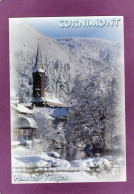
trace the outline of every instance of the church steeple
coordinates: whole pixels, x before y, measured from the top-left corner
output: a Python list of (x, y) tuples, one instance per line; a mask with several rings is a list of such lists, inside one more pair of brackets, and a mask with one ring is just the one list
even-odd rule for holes
[(39, 45), (40, 44), (38, 44), (36, 56), (36, 58), (33, 71), (32, 75), (33, 77), (33, 97), (32, 101), (33, 105), (41, 107), (45, 106), (45, 97), (44, 99), (45, 95), (45, 73), (43, 69), (42, 62), (41, 49), (40, 51)]
[(42, 60), (41, 51), (38, 43), (37, 49), (36, 58), (34, 66), (34, 69), (38, 69), (36, 70), (41, 69), (43, 68), (42, 65)]

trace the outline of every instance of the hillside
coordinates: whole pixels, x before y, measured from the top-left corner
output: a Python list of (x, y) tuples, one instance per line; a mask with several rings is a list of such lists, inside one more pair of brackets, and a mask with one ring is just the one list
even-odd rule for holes
[(123, 44), (118, 42), (113, 42), (106, 40), (94, 38), (75, 37), (71, 37), (69, 38), (56, 38), (57, 42), (66, 47), (76, 55), (77, 55), (77, 58), (85, 57), (86, 58), (91, 58), (98, 61), (105, 63), (107, 65), (122, 65), (123, 63)]
[(28, 96), (29, 100), (32, 95), (32, 70), (35, 60), (38, 42), (41, 48), (43, 65), (45, 71), (46, 79), (46, 91), (51, 93), (57, 96), (63, 103), (69, 95), (72, 88), (75, 76), (82, 73), (83, 78), (88, 74), (92, 74), (96, 71), (100, 71), (106, 66), (117, 65), (121, 65), (122, 63), (120, 54), (122, 50), (121, 44), (108, 41), (104, 40), (87, 38), (63, 38), (53, 39), (46, 36), (37, 31), (31, 26), (25, 23), (21, 22), (17, 20), (10, 20), (10, 56), (11, 86), (11, 97), (18, 96), (25, 100)]

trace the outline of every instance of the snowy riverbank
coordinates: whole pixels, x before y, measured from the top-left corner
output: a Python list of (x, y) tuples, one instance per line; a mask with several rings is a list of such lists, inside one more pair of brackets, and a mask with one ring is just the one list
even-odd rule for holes
[[(122, 157), (112, 156), (106, 156), (102, 157), (90, 158), (78, 160), (74, 160), (70, 162), (66, 160), (61, 159), (58, 153), (54, 152), (44, 152), (40, 154), (33, 150), (29, 147), (23, 146), (17, 146), (16, 148), (12, 149), (12, 160), (13, 178), (14, 180), (14, 176), (23, 176), (25, 173), (25, 176), (36, 176), (41, 177), (36, 181), (39, 182), (52, 182), (49, 177), (57, 176), (62, 175), (67, 177), (65, 181), (65, 179), (60, 181), (59, 182), (78, 182), (80, 181), (85, 182), (90, 181), (90, 182), (99, 180), (100, 181), (111, 181), (120, 180), (119, 174), (121, 174), (121, 167), (124, 166), (124, 162), (125, 162)], [(22, 182), (23, 180), (16, 179), (15, 181)], [(58, 182), (58, 181), (53, 180), (53, 182)], [(45, 178), (41, 178), (42, 176), (44, 177), (45, 175)], [(122, 176), (124, 176), (123, 173)]]

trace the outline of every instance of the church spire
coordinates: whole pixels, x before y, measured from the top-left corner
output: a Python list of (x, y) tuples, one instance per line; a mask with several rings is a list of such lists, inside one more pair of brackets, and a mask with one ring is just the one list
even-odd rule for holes
[(36, 56), (35, 67), (37, 69), (42, 69), (43, 68), (42, 65), (42, 60), (41, 51), (39, 46), (39, 42), (38, 44)]
[(36, 58), (32, 74), (33, 78), (33, 97), (32, 101), (33, 105), (39, 106), (40, 107), (44, 107), (45, 105), (45, 97), (44, 99), (45, 95), (45, 71), (43, 69), (42, 63), (41, 52), (39, 46), (39, 44), (38, 44), (36, 56)]

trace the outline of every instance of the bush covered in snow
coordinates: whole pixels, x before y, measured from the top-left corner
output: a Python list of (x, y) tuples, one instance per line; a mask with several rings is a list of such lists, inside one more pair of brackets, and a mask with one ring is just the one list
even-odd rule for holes
[(53, 163), (53, 167), (70, 167), (70, 163), (66, 160), (58, 159)]

